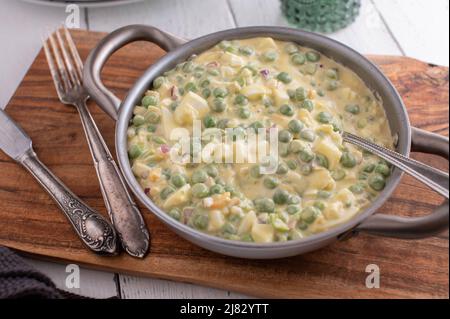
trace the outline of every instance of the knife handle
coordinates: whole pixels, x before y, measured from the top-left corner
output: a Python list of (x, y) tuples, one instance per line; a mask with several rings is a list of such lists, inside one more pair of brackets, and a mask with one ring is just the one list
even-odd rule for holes
[(117, 232), (123, 247), (128, 254), (135, 257), (143, 258), (146, 254), (149, 248), (150, 236), (141, 213), (131, 197), (125, 185), (123, 178), (102, 137), (84, 101), (77, 103), (77, 107), (89, 146), (107, 210), (113, 225)]
[(58, 205), (65, 215), (84, 244), (89, 248), (96, 253), (104, 255), (117, 255), (116, 234), (112, 226), (102, 215), (92, 209), (66, 187), (38, 158), (32, 148), (16, 160), (25, 167), (35, 178), (51, 196)]

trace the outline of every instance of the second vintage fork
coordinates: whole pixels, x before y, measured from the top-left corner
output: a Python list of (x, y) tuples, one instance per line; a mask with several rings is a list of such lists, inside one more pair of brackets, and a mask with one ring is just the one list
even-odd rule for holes
[(70, 33), (67, 29), (63, 28), (61, 33), (59, 29), (53, 34), (49, 34), (48, 41), (44, 41), (44, 49), (48, 63), (59, 98), (62, 103), (75, 106), (79, 113), (92, 156), (106, 206), (109, 215), (121, 241), (123, 247), (128, 254), (141, 258), (145, 256), (149, 248), (150, 236), (142, 216), (136, 205), (129, 194), (119, 170), (106, 145), (87, 107), (86, 102), (89, 97), (82, 84), (82, 62)]

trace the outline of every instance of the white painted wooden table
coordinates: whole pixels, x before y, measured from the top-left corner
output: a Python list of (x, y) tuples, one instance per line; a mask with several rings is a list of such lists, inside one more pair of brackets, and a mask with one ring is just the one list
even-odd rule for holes
[[(411, 56), (431, 63), (449, 65), (449, 0), (362, 0), (361, 13), (354, 24), (330, 36), (364, 53)], [(192, 38), (223, 29), (255, 25), (275, 25), (288, 26), (280, 12), (278, 0), (148, 0), (141, 3), (121, 7), (86, 9), (81, 10), (80, 28), (98, 31), (110, 31), (123, 25), (139, 23), (151, 24), (183, 37)], [(0, 0), (0, 78), (0, 108), (5, 106), (40, 48), (42, 35), (60, 25), (66, 18), (65, 8), (56, 8), (42, 7), (15, 0)], [(69, 291), (99, 298), (117, 296), (124, 298), (234, 298), (247, 297), (235, 293), (193, 285), (162, 280), (141, 278), (85, 269), (81, 269), (81, 279), (80, 288)], [(53, 279), (58, 286), (65, 289), (66, 265), (51, 263), (28, 259), (33, 265)]]

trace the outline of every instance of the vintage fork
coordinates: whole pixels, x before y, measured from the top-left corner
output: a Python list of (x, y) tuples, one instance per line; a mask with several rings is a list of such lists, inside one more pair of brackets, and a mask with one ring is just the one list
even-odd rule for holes
[(63, 28), (61, 33), (59, 29), (44, 41), (44, 49), (59, 99), (63, 104), (75, 106), (78, 110), (94, 163), (103, 196), (108, 213), (121, 241), (123, 247), (128, 254), (137, 257), (144, 257), (148, 250), (150, 241), (149, 234), (142, 216), (136, 205), (129, 194), (119, 170), (106, 145), (87, 107), (86, 102), (89, 97), (82, 83), (82, 62), (70, 33), (67, 29)]

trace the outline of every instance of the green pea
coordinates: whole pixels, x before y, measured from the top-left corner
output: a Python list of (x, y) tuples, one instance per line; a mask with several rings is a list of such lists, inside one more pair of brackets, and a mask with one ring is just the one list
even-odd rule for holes
[(237, 48), (233, 46), (230, 46), (226, 48), (225, 51), (228, 52), (233, 53), (237, 53), (238, 49)]
[(215, 183), (220, 185), (225, 186), (226, 184), (224, 180), (223, 180), (219, 177), (218, 176), (215, 180)]
[(309, 111), (310, 113), (314, 108), (314, 103), (313, 101), (309, 99), (305, 99), (301, 105), (301, 108), (303, 108)]
[(288, 167), (285, 163), (280, 163), (277, 168), (277, 169), (276, 173), (280, 175), (283, 175), (287, 173), (289, 168)]
[(273, 51), (268, 51), (264, 53), (263, 53), (262, 57), (263, 61), (268, 62), (274, 62), (278, 57), (278, 56), (277, 52)]
[(210, 115), (206, 115), (203, 120), (203, 123), (206, 128), (211, 128), (216, 127), (217, 123), (217, 121), (214, 117)]
[(143, 149), (139, 145), (133, 144), (128, 151), (129, 155), (132, 159), (134, 159), (138, 157), (143, 153)]
[(343, 131), (342, 124), (341, 122), (334, 121), (330, 124), (333, 126), (333, 131), (338, 132), (342, 133), (341, 132)]
[(197, 90), (197, 89), (196, 85), (192, 82), (189, 82), (185, 85), (184, 90), (185, 88), (185, 92), (190, 92), (188, 91), (196, 92)]
[(340, 169), (336, 170), (331, 173), (332, 178), (336, 181), (338, 181), (344, 179), (346, 175), (346, 172), (344, 170)]
[(377, 164), (375, 168), (375, 172), (380, 174), (385, 177), (388, 177), (390, 174), (390, 169), (387, 165), (380, 163), (381, 164)]
[(222, 98), (215, 98), (212, 104), (212, 110), (219, 113), (225, 111), (226, 107), (226, 104)]
[(240, 53), (246, 56), (251, 56), (254, 52), (254, 51), (251, 47), (247, 46), (242, 46), (244, 47), (240, 47), (239, 50)]
[(214, 76), (218, 76), (220, 74), (219, 70), (212, 68), (214, 69), (208, 69), (207, 72), (209, 75)]
[(152, 133), (156, 132), (157, 128), (158, 127), (154, 124), (149, 124), (147, 127), (147, 131)]
[(235, 104), (243, 106), (248, 104), (248, 98), (245, 96), (241, 94), (237, 94), (234, 100), (234, 102)]
[(191, 182), (194, 184), (200, 183), (204, 183), (207, 179), (208, 178), (208, 174), (204, 171), (206, 170), (199, 169), (199, 170), (194, 171), (191, 177)]
[(208, 196), (209, 195), (209, 191), (207, 186), (203, 183), (198, 183), (193, 185), (191, 191), (193, 196), (199, 198), (203, 198)]
[(205, 214), (197, 214), (193, 216), (193, 220), (192, 222), (194, 227), (201, 230), (205, 230), (207, 227), (209, 223), (209, 217)]
[(300, 204), (301, 200), (300, 196), (294, 195), (292, 196), (290, 196), (287, 202), (287, 203), (291, 205), (295, 205)]
[(148, 111), (145, 116), (146, 121), (152, 124), (156, 124), (160, 122), (160, 114), (159, 114), (156, 112), (152, 111)]
[(250, 168), (250, 175), (254, 178), (259, 178), (263, 175), (260, 172), (260, 167), (259, 165), (255, 165)]
[(145, 118), (141, 115), (135, 115), (133, 118), (133, 125), (138, 126), (139, 126), (145, 123)]
[(236, 227), (233, 224), (229, 223), (225, 223), (223, 227), (222, 228), (222, 232), (225, 234), (232, 235), (237, 233)]
[(270, 213), (274, 211), (275, 207), (275, 205), (272, 199), (266, 198), (262, 198), (260, 199), (256, 199), (254, 202), (256, 208), (258, 212), (265, 212)]
[(225, 118), (224, 119), (220, 119), (217, 124), (217, 127), (220, 129), (224, 129), (228, 128), (229, 119)]
[(285, 104), (280, 107), (280, 113), (286, 116), (292, 116), (294, 115), (294, 111), (293, 107), (287, 104)]
[(318, 52), (312, 51), (308, 51), (306, 54), (306, 59), (311, 62), (318, 62), (320, 59), (320, 54)]
[(273, 177), (266, 177), (265, 179), (264, 177), (263, 184), (264, 186), (269, 189), (273, 189), (277, 187), (279, 184), (279, 180)]
[(170, 214), (168, 215), (176, 220), (180, 221), (181, 219), (182, 214), (180, 210), (181, 209), (175, 208), (174, 208), (170, 210), (168, 214)]
[(317, 64), (313, 64), (309, 63), (304, 67), (304, 71), (306, 74), (313, 75), (316, 73), (317, 69)]
[(331, 79), (337, 80), (339, 78), (338, 74), (338, 70), (334, 69), (328, 69), (326, 72), (326, 76)]
[(347, 168), (352, 168), (356, 166), (356, 158), (349, 152), (345, 152), (341, 154), (340, 162), (342, 165), (343, 166)]
[(307, 163), (311, 162), (314, 158), (315, 157), (311, 150), (305, 148), (299, 152), (299, 157), (302, 161)]
[(295, 44), (291, 43), (287, 43), (289, 44), (285, 45), (284, 49), (286, 53), (290, 54), (290, 55), (298, 52), (298, 48)]
[(315, 159), (316, 164), (327, 169), (329, 168), (329, 163), (327, 157), (321, 154), (316, 154)]
[(220, 194), (224, 192), (225, 191), (223, 186), (219, 184), (217, 184), (213, 185), (210, 189), (210, 193), (213, 194)]
[(369, 175), (367, 173), (363, 172), (359, 172), (358, 175), (358, 179), (361, 180), (367, 180), (367, 179)]
[(320, 190), (317, 193), (317, 197), (323, 199), (327, 199), (331, 197), (331, 192)]
[(249, 126), (254, 129), (256, 133), (258, 133), (258, 129), (264, 128), (264, 124), (260, 121), (255, 121), (257, 122), (254, 122)]
[(238, 114), (241, 119), (248, 119), (251, 115), (251, 114), (250, 110), (246, 107), (241, 107), (240, 109), (239, 107)]
[(289, 215), (293, 215), (299, 212), (300, 210), (300, 209), (298, 205), (289, 205), (288, 207), (287, 205), (286, 211)]
[(292, 80), (291, 75), (290, 77), (289, 73), (285, 72), (281, 72), (277, 75), (277, 79), (282, 82), (286, 84), (290, 83)]
[(365, 127), (367, 124), (367, 119), (362, 118), (364, 119), (359, 119), (357, 122), (357, 127), (361, 129)]
[(316, 219), (321, 213), (319, 209), (317, 207), (311, 206), (307, 206), (309, 207), (304, 208), (301, 213), (301, 220), (306, 223), (309, 224), (313, 223)]
[(302, 53), (296, 53), (292, 55), (291, 58), (292, 63), (296, 65), (303, 65), (306, 61), (305, 55)]
[(165, 78), (161, 76), (157, 77), (153, 82), (153, 88), (155, 89), (159, 89), (163, 84), (165, 82)]
[(292, 134), (287, 130), (280, 130), (278, 134), (278, 140), (281, 142), (285, 143), (289, 143), (292, 139)]
[(211, 90), (208, 88), (206, 88), (202, 90), (202, 94), (204, 98), (209, 98), (211, 94)]
[(332, 115), (330, 113), (322, 111), (322, 112), (319, 113), (316, 118), (317, 121), (324, 124), (330, 124), (333, 119)]
[(157, 144), (167, 144), (167, 141), (163, 138), (159, 136), (152, 136), (152, 141), (156, 143)]
[(339, 81), (335, 80), (329, 80), (326, 85), (326, 89), (329, 91), (333, 91), (337, 89), (338, 88), (340, 84)]
[(273, 200), (275, 204), (282, 205), (284, 205), (288, 200), (290, 196), (288, 192), (286, 190), (278, 189), (277, 189), (274, 194), (273, 196)]
[(178, 188), (179, 188), (185, 185), (186, 184), (186, 180), (183, 175), (179, 174), (175, 174), (171, 176), (171, 181), (174, 186)]
[(309, 163), (305, 163), (307, 164), (302, 164), (300, 167), (300, 173), (305, 176), (310, 175), (312, 172), (312, 165)]
[(358, 183), (351, 185), (349, 188), (350, 191), (355, 194), (361, 194), (363, 193), (365, 188), (364, 184), (360, 183)]
[(192, 61), (187, 61), (189, 62), (185, 62), (182, 67), (182, 71), (186, 73), (189, 73), (193, 71), (194, 67), (194, 65)]
[(160, 196), (162, 200), (166, 200), (171, 194), (175, 192), (175, 189), (173, 187), (169, 186), (165, 187), (160, 193)]
[(345, 111), (346, 111), (352, 114), (356, 115), (360, 113), (360, 109), (359, 105), (355, 104), (349, 104), (345, 106)]
[(218, 87), (213, 90), (213, 96), (217, 98), (223, 98), (227, 96), (228, 94), (228, 92), (226, 88), (222, 88)]
[(290, 132), (294, 133), (298, 133), (303, 129), (304, 125), (300, 120), (294, 119), (288, 123), (288, 128)]
[(305, 100), (307, 96), (307, 90), (302, 87), (300, 87), (296, 89), (294, 94), (295, 100), (300, 102)]
[(294, 170), (296, 169), (298, 165), (296, 161), (291, 159), (292, 160), (288, 160), (286, 163), (289, 168), (289, 169)]
[(297, 228), (304, 231), (305, 230), (309, 227), (309, 225), (303, 221), (300, 220), (297, 224)]
[(315, 201), (317, 202), (314, 202), (313, 206), (317, 208), (321, 211), (323, 211), (324, 210), (326, 206), (324, 202), (319, 201)]
[(381, 191), (385, 186), (385, 180), (382, 174), (374, 174), (370, 176), (368, 182), (369, 186), (376, 191)]
[(314, 131), (310, 129), (305, 129), (301, 131), (300, 136), (303, 139), (309, 142), (313, 142), (314, 141), (316, 136), (315, 135)]
[(205, 88), (209, 86), (210, 85), (210, 81), (207, 79), (203, 80), (200, 84), (200, 87)]
[(289, 145), (288, 143), (284, 143), (280, 142), (278, 145), (278, 148), (279, 156), (284, 157), (288, 156), (289, 154)]
[(251, 234), (245, 234), (241, 236), (240, 240), (244, 242), (253, 242), (253, 238), (252, 238)]
[(145, 96), (144, 96), (141, 102), (142, 104), (142, 106), (146, 107), (146, 108), (151, 105), (156, 106), (158, 104), (158, 100), (157, 96), (151, 95), (147, 95)]
[(367, 164), (363, 167), (363, 171), (367, 173), (369, 173), (373, 172), (375, 168), (375, 164), (371, 163), (368, 164)]
[(293, 153), (298, 153), (304, 148), (304, 144), (301, 141), (297, 140), (292, 140), (289, 145), (289, 151)]
[(210, 164), (206, 166), (205, 165), (204, 169), (208, 175), (214, 178), (219, 174), (219, 172), (216, 166), (212, 164)]

